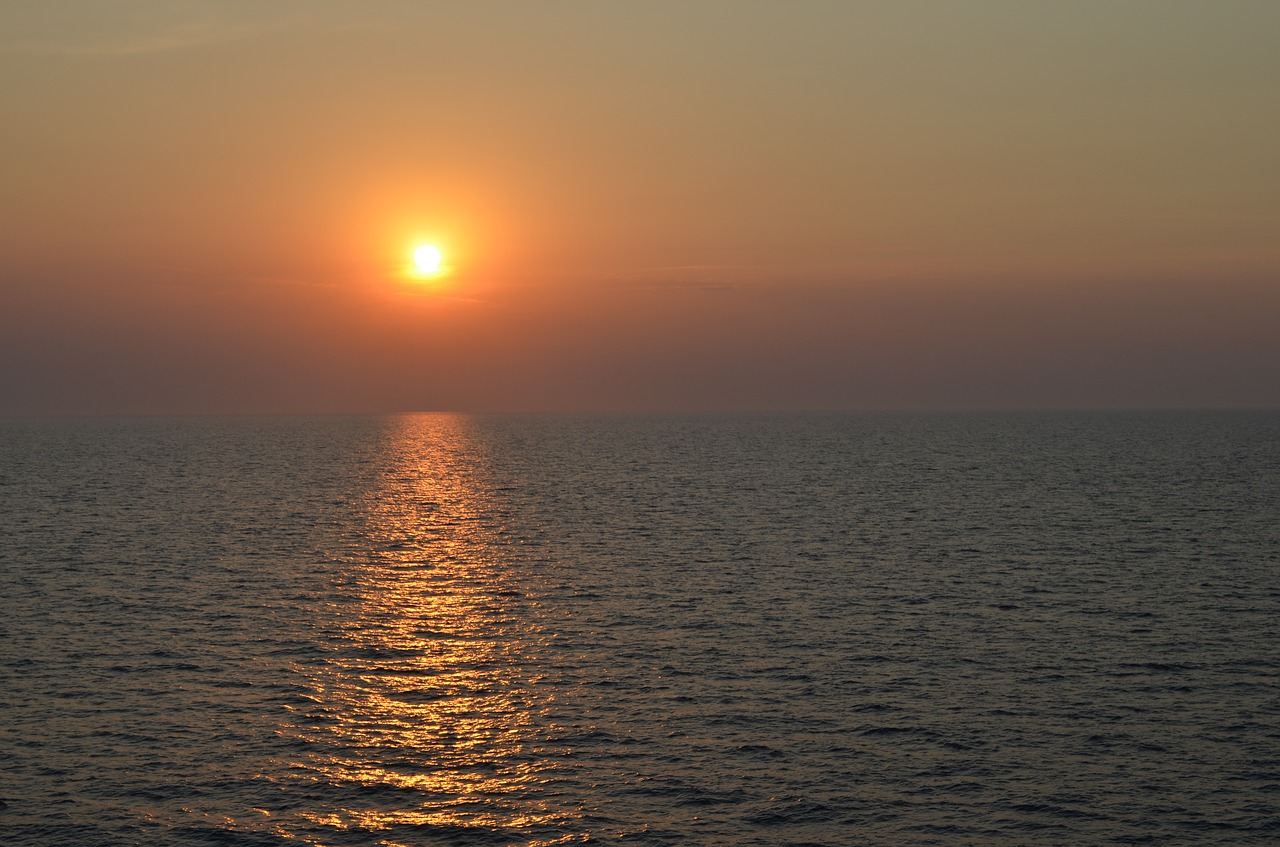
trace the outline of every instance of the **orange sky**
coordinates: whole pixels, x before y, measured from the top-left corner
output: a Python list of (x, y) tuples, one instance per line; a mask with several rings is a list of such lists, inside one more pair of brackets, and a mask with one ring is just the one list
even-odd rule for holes
[[(1280, 406), (1280, 177), (1280, 5), (1267, 2), (851, 2), (451, 3), (322, 1), (61, 0), (0, 9), (0, 414), (452, 410), (878, 409), (882, 408)], [(452, 276), (423, 286), (398, 272), (422, 239), (444, 247)]]

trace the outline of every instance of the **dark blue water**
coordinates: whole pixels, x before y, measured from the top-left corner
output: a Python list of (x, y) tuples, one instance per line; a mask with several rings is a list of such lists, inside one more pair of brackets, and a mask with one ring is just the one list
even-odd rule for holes
[(1280, 413), (583, 418), (457, 417), (0, 421), (0, 843), (7, 845), (541, 845), (584, 842), (769, 845), (1280, 844)]

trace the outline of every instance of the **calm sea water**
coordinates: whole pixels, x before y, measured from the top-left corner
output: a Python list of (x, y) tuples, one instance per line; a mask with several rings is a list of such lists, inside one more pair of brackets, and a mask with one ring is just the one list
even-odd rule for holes
[(1280, 413), (962, 416), (554, 418), (419, 416), (377, 418), (0, 421), (0, 842), (6, 845), (545, 845), (577, 842), (765, 845), (1280, 844)]

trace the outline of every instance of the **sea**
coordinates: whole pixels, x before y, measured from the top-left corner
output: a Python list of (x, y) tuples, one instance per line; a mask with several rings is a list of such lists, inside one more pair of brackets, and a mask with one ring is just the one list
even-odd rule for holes
[(0, 420), (0, 844), (7, 845), (632, 845), (1272, 845), (1280, 843), (1280, 411), (954, 414), (87, 418)]

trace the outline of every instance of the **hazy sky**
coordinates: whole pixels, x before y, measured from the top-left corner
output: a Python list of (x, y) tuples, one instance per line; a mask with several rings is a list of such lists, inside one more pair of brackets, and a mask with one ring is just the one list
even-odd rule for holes
[[(407, 0), (0, 0), (0, 413), (303, 412), (426, 410), (614, 410), (1280, 406), (1280, 1), (1086, 0), (543, 2), (411, 2)], [(441, 281), (408, 280), (401, 270), (418, 242), (439, 244), (453, 272)]]

